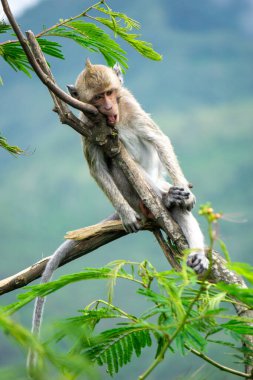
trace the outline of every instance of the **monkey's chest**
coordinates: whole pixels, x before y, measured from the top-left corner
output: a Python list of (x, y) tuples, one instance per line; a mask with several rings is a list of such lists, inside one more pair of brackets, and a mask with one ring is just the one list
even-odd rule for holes
[(153, 178), (159, 178), (161, 174), (162, 169), (162, 165), (160, 161), (159, 157), (155, 148), (150, 142), (142, 138), (130, 131), (121, 130), (119, 134), (120, 139), (127, 150), (136, 163), (138, 163), (145, 171), (147, 173)]

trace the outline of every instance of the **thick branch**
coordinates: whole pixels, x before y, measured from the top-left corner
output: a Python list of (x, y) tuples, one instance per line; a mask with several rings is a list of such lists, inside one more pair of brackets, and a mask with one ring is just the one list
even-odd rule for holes
[(132, 185), (137, 192), (146, 207), (150, 210), (153, 215), (156, 222), (174, 242), (176, 244), (180, 251), (182, 251), (188, 247), (187, 242), (179, 226), (173, 219), (161, 200), (154, 191), (152, 187), (147, 183), (138, 167), (127, 151), (125, 147), (121, 143), (120, 151), (118, 155), (113, 158), (114, 165), (119, 166), (123, 171), (126, 177)]
[[(117, 221), (102, 223), (82, 229), (82, 240), (72, 240), (68, 239), (59, 246), (57, 250), (61, 249), (66, 252), (65, 259), (60, 263), (60, 267), (65, 264), (93, 251), (102, 246), (114, 240), (126, 235), (121, 222)], [(41, 276), (50, 258), (50, 255), (29, 267), (14, 275), (0, 281), (0, 295), (15, 290), (28, 284)], [(74, 236), (70, 232), (70, 236)]]
[[(65, 259), (59, 264), (62, 266), (69, 262), (87, 254), (117, 239), (127, 235), (120, 221), (107, 221), (67, 233), (65, 237), (68, 239), (57, 248), (57, 252), (60, 249), (66, 251)], [(14, 275), (0, 281), (0, 295), (4, 294), (24, 286), (28, 284), (41, 276), (49, 259), (52, 256), (48, 256), (29, 267)], [(234, 283), (244, 287), (246, 286), (242, 279), (234, 273), (228, 270), (225, 266), (225, 260), (217, 253), (213, 251), (213, 264), (214, 268), (213, 281), (222, 281), (226, 283)], [(156, 231), (157, 227), (152, 224), (147, 224), (141, 229), (145, 230)], [(165, 244), (165, 240), (160, 237), (158, 239)], [(173, 261), (170, 262), (174, 266)]]

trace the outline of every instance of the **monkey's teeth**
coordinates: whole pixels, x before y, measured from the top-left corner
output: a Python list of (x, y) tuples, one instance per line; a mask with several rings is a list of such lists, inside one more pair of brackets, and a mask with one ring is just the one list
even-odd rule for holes
[(117, 122), (117, 115), (109, 115), (108, 114), (107, 119), (108, 124), (113, 125)]

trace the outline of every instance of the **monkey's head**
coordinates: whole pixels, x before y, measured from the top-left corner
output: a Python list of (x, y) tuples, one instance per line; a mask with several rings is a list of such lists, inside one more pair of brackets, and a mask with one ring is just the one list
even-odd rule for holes
[(108, 125), (115, 125), (119, 120), (119, 109), (118, 105), (119, 101), (119, 94), (123, 81), (122, 73), (119, 65), (117, 64), (112, 68), (102, 65), (92, 65), (89, 59), (87, 59), (85, 68), (79, 75), (76, 81), (75, 85), (67, 85), (68, 89), (71, 95), (81, 101), (94, 105), (100, 112), (106, 116)]

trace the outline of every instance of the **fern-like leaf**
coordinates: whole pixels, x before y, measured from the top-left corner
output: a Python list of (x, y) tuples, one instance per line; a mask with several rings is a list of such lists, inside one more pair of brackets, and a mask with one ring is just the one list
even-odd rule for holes
[(116, 23), (111, 20), (105, 18), (97, 17), (96, 16), (96, 20), (104, 25), (105, 25), (112, 30), (123, 39), (133, 47), (141, 54), (145, 57), (154, 60), (158, 61), (162, 59), (162, 56), (158, 53), (152, 48), (152, 44), (138, 39), (140, 36), (139, 34), (127, 33), (125, 29), (120, 26), (119, 23)]
[(100, 334), (89, 341), (90, 346), (85, 348), (84, 351), (90, 360), (97, 362), (98, 365), (107, 365), (107, 370), (111, 376), (112, 375), (118, 372), (120, 368), (129, 363), (131, 360), (133, 352), (139, 357), (143, 348), (151, 345), (152, 343), (149, 330), (146, 326), (138, 324), (132, 325), (133, 324), (118, 328), (105, 331)]
[(15, 312), (37, 297), (42, 297), (47, 296), (52, 293), (70, 284), (75, 282), (93, 279), (107, 279), (111, 277), (111, 270), (108, 268), (102, 268), (98, 269), (94, 268), (85, 268), (85, 270), (81, 272), (63, 276), (57, 280), (47, 283), (32, 286), (28, 286), (24, 289), (30, 289), (27, 292), (18, 296), (19, 301), (9, 305), (3, 308), (3, 309), (9, 313), (13, 313)]
[(60, 59), (64, 59), (64, 55), (62, 53), (60, 44), (56, 42), (47, 40), (47, 39), (38, 38), (37, 40), (41, 48), (44, 53), (57, 58)]
[(0, 46), (0, 56), (16, 71), (23, 71), (27, 76), (31, 77), (31, 73), (32, 69), (30, 65), (27, 60), (27, 58), (21, 46), (18, 42), (9, 42), (11, 43), (7, 43)]
[(116, 12), (111, 10), (112, 9), (105, 9), (99, 6), (94, 7), (94, 8), (101, 12), (110, 16), (112, 20), (113, 19), (119, 19), (123, 21), (126, 29), (130, 30), (134, 28), (135, 29), (140, 29), (140, 23), (137, 21), (120, 12)]
[(128, 68), (127, 63), (126, 52), (121, 48), (117, 42), (112, 39), (109, 35), (105, 33), (102, 29), (91, 23), (87, 23), (81, 20), (76, 21), (72, 21), (67, 23), (63, 26), (56, 28), (45, 34), (48, 36), (54, 36), (72, 39), (74, 41), (83, 47), (93, 52), (101, 53), (104, 57), (108, 65), (111, 66), (117, 62), (119, 62), (123, 67)]

